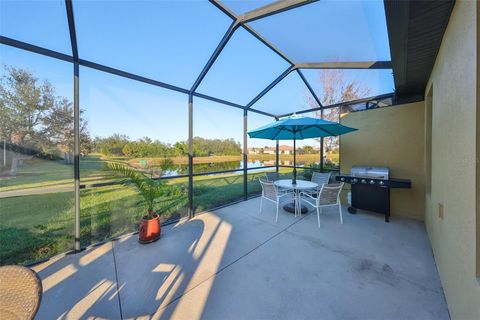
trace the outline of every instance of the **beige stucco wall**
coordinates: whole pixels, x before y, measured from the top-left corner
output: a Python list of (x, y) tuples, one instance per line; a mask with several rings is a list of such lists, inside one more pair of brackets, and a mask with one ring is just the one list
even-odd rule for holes
[(480, 39), (480, 5), (477, 4), (477, 27), (476, 31), (477, 43), (477, 60), (477, 73), (476, 80), (477, 90), (476, 103), (477, 107), (476, 124), (476, 191), (476, 256), (477, 265), (476, 269), (477, 271), (476, 273), (477, 279), (480, 278)]
[[(426, 194), (426, 225), (452, 319), (480, 319), (480, 284), (475, 272), (476, 262), (476, 194), (476, 142), (479, 138), (476, 133), (477, 103), (477, 30), (477, 1), (456, 1), (438, 56), (427, 87), (426, 94), (433, 88), (432, 109), (432, 172), (431, 195)], [(443, 205), (444, 211), (443, 220), (438, 215), (439, 205)]]
[(399, 216), (408, 217), (420, 220), (424, 219), (425, 204), (424, 187), (425, 189), (424, 157), (424, 106), (423, 102), (408, 104), (353, 113), (341, 118), (342, 124), (359, 129), (358, 131), (342, 136), (340, 149), (341, 169), (342, 173), (349, 173), (352, 165), (386, 166), (390, 168), (390, 176), (397, 178), (406, 178), (412, 180), (412, 189), (391, 189), (391, 217)]

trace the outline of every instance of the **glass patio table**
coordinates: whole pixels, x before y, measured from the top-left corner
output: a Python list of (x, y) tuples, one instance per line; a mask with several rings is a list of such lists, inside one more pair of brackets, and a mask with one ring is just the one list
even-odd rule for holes
[(308, 212), (308, 208), (301, 204), (300, 192), (315, 189), (318, 187), (318, 184), (310, 181), (301, 180), (297, 179), (295, 184), (293, 184), (291, 179), (281, 179), (274, 182), (274, 185), (279, 188), (293, 190), (294, 196), (294, 201), (287, 204), (283, 207), (285, 211), (301, 215), (303, 213)]

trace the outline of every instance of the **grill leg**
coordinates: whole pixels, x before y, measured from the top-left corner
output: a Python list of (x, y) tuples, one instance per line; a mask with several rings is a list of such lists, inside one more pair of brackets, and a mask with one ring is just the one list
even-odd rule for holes
[(390, 189), (387, 189), (387, 209), (385, 215), (385, 222), (387, 223), (389, 222), (390, 212)]

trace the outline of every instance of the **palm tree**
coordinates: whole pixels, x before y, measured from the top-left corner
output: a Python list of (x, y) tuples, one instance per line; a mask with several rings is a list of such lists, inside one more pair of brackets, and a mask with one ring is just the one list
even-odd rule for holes
[(180, 188), (168, 185), (162, 180), (149, 178), (142, 173), (135, 170), (125, 165), (118, 163), (108, 163), (108, 168), (118, 174), (131, 180), (138, 190), (147, 205), (148, 209), (147, 219), (153, 219), (155, 215), (154, 207), (160, 197), (167, 196), (175, 196), (180, 194)]

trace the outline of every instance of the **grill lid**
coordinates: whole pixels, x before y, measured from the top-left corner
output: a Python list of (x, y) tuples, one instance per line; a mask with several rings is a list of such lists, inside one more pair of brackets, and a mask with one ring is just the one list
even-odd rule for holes
[(352, 166), (351, 173), (351, 175), (356, 177), (371, 178), (388, 180), (389, 178), (389, 168), (387, 167), (362, 166)]

